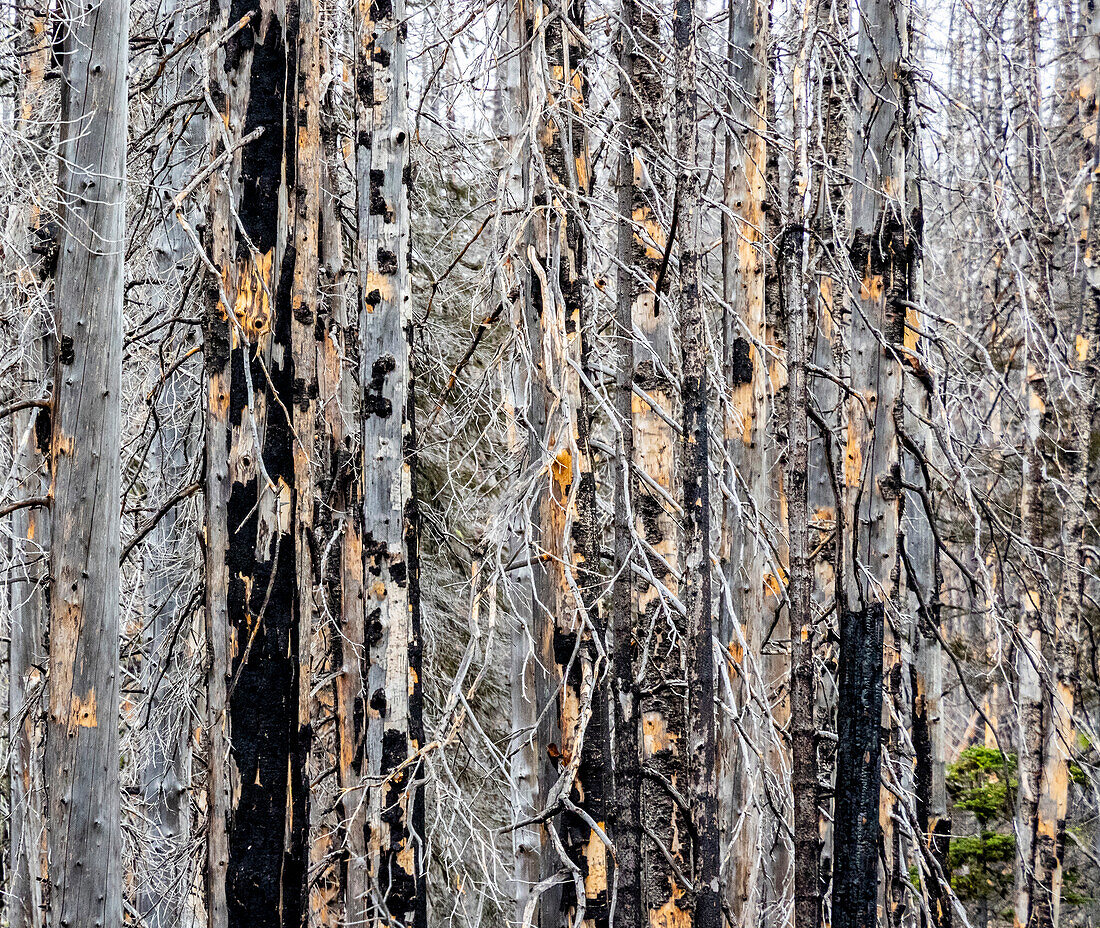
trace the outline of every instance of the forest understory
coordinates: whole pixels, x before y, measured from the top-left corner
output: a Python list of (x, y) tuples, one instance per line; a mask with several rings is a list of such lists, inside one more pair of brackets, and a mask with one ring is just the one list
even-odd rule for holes
[(1092, 928), (1100, 916), (1100, 5), (1079, 0), (10, 0), (0, 18), (0, 731), (0, 928)]

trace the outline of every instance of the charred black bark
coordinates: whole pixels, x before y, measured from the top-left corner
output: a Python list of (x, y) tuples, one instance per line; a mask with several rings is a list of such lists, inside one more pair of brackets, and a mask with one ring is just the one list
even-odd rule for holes
[(876, 602), (859, 611), (846, 610), (842, 613), (839, 669), (837, 774), (835, 792), (834, 882), (832, 908), (834, 928), (875, 928), (878, 884), (879, 816), (884, 608)]
[[(301, 925), (306, 917), (308, 800), (307, 763), (312, 738), (307, 714), (300, 715), (300, 634), (303, 622), (295, 524), (299, 505), (312, 506), (314, 501), (297, 499), (294, 454), (296, 416), (312, 414), (306, 391), (317, 386), (296, 379), (292, 334), (295, 238), (281, 231), (297, 217), (288, 216), (283, 184), (294, 178), (297, 155), (298, 11), (294, 3), (272, 10), (250, 0), (235, 0), (220, 12), (224, 23), (253, 18), (225, 44), (223, 84), (216, 96), (227, 109), (229, 125), (246, 134), (261, 128), (263, 133), (241, 151), (236, 208), (244, 235), (238, 235), (235, 222), (215, 227), (215, 249), (233, 286), (228, 331), (214, 319), (208, 329), (223, 333), (207, 360), (212, 374), (219, 369), (219, 356), (229, 349), (227, 430), (230, 485), (225, 509), (226, 609), (230, 645), (227, 684), (230, 760), (237, 773), (230, 780), (225, 889), (228, 925), (243, 928)], [(211, 312), (224, 317), (225, 306)]]

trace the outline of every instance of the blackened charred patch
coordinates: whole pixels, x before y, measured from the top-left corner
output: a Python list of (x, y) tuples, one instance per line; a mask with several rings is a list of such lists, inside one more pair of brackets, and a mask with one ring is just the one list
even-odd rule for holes
[(380, 169), (370, 169), (369, 176), (370, 191), (369, 196), (369, 210), (372, 215), (386, 215), (388, 210), (383, 191), (383, 187), (385, 179), (385, 172)]
[(382, 719), (386, 717), (388, 704), (386, 695), (384, 689), (378, 687), (372, 695), (370, 701), (370, 707), (379, 714)]
[(49, 451), (52, 430), (51, 419), (51, 410), (49, 406), (39, 408), (39, 409), (34, 421), (35, 439), (37, 450), (43, 455), (48, 455)]
[[(368, 107), (373, 106), (374, 102), (374, 89), (373, 78), (368, 68), (363, 68), (358, 75), (356, 79), (356, 84), (357, 96), (360, 102)], [(368, 135), (368, 139), (365, 144), (370, 146), (369, 133), (363, 133)], [(359, 144), (364, 144), (361, 138)]]
[(397, 769), (407, 758), (408, 754), (407, 750), (408, 742), (406, 733), (398, 729), (386, 729), (383, 735), (381, 762), (381, 774), (387, 774)]
[(671, 380), (659, 370), (653, 361), (648, 359), (641, 362), (636, 366), (633, 379), (635, 384), (645, 392), (664, 391), (672, 390)]
[(377, 560), (385, 556), (387, 552), (387, 547), (385, 543), (375, 539), (371, 532), (367, 532), (363, 539), (363, 550), (365, 558), (369, 561), (373, 560)]
[(374, 51), (373, 58), (375, 64), (381, 68), (390, 68), (391, 56), (388, 50), (377, 46)]
[(731, 346), (729, 364), (729, 374), (732, 386), (737, 386), (752, 383), (753, 366), (751, 346), (748, 340), (742, 337), (738, 337), (733, 342)]
[(397, 561), (390, 565), (390, 576), (397, 585), (404, 588), (407, 582), (407, 569), (406, 564), (402, 561)]
[(577, 645), (577, 634), (558, 630), (553, 635), (553, 646), (555, 663), (563, 668), (573, 660)]
[(878, 817), (880, 782), (884, 605), (873, 602), (861, 611), (842, 610), (838, 674), (836, 779), (835, 822), (834, 923), (848, 928), (875, 923), (877, 905)]
[(381, 617), (381, 609), (375, 608), (368, 617), (366, 623), (366, 641), (368, 646), (372, 647), (378, 644), (382, 640), (383, 634), (383, 629)]
[(58, 260), (60, 243), (60, 225), (55, 219), (38, 223), (34, 228), (31, 246), (31, 252), (39, 258), (38, 273), (40, 279), (45, 280), (55, 275)]
[(390, 275), (396, 274), (398, 270), (398, 263), (396, 254), (392, 251), (382, 248), (378, 248), (378, 265), (379, 273)]
[(878, 485), (883, 499), (891, 501), (900, 499), (902, 493), (903, 483), (899, 464), (894, 462), (889, 471), (878, 478)]
[(306, 302), (302, 302), (294, 309), (294, 317), (297, 322), (307, 327), (315, 325), (315, 316), (312, 306)]
[[(275, 20), (267, 22), (266, 40), (260, 44), (255, 31), (260, 21), (258, 5), (246, 0), (234, 0), (230, 17), (231, 23), (250, 12), (254, 13), (252, 21), (234, 37), (238, 42), (232, 56), (227, 48), (226, 71), (233, 71), (239, 66), (240, 54), (249, 47), (253, 49), (248, 104), (244, 129), (245, 135), (258, 128), (264, 129), (262, 135), (244, 148), (241, 157), (241, 196), (238, 210), (244, 230), (261, 253), (269, 252), (276, 244), (279, 222), (279, 189), (282, 182), (284, 155), (286, 162), (286, 177), (293, 177), (295, 168), (293, 146), (284, 146), (283, 127), (287, 65), (287, 48), (283, 41), (283, 27)], [(237, 258), (243, 260), (249, 257), (247, 243), (240, 241)]]
[(363, 415), (376, 415), (382, 418), (388, 418), (392, 413), (392, 401), (384, 395), (386, 379), (396, 368), (396, 361), (392, 355), (386, 354), (375, 360), (372, 366), (370, 383), (365, 387), (363, 399)]
[(219, 306), (217, 289), (212, 282), (211, 291), (207, 295), (207, 309), (204, 322), (203, 353), (207, 371), (222, 371), (230, 360), (230, 344), (228, 320), (224, 318)]
[[(646, 540), (655, 545), (664, 540), (664, 532), (661, 522), (661, 518), (664, 513), (663, 505), (647, 491), (639, 486), (635, 496), (635, 506), (644, 531)], [(662, 563), (656, 562), (653, 566), (660, 578), (662, 571), (668, 572)]]
[(372, 0), (370, 7), (371, 18), (376, 22), (393, 16), (392, 0)]
[(72, 336), (64, 335), (60, 341), (58, 359), (62, 365), (72, 365), (75, 361), (74, 340)]

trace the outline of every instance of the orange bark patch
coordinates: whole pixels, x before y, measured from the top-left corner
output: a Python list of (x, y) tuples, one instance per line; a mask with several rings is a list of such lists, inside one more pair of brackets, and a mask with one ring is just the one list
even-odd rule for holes
[[(587, 898), (592, 899), (608, 889), (607, 870), (607, 851), (606, 846), (596, 831), (591, 829), (587, 846), (584, 853), (587, 863), (587, 873), (585, 877), (585, 893)], [(600, 822), (600, 827), (604, 828), (604, 823)]]
[(670, 896), (660, 908), (650, 911), (649, 916), (651, 928), (691, 928), (692, 921), (691, 913), (680, 906), (680, 900), (684, 894), (684, 890), (672, 882)]
[(550, 471), (554, 493), (554, 498), (561, 503), (567, 498), (573, 477), (571, 452), (567, 449), (563, 449), (550, 464)]
[(668, 730), (667, 721), (661, 713), (650, 711), (643, 714), (642, 722), (643, 744), (644, 753), (648, 756), (652, 756), (662, 751), (670, 750), (675, 752), (677, 735)]
[(91, 688), (83, 699), (76, 695), (72, 696), (69, 724), (70, 730), (75, 727), (92, 728), (97, 727), (97, 703), (95, 689)]

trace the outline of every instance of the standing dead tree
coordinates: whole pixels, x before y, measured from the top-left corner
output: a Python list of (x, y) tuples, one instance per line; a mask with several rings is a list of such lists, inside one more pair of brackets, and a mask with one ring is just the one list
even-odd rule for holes
[(119, 767), (119, 677), (122, 326), (125, 216), (125, 162), (127, 126), (128, 0), (107, 0), (94, 6), (65, 2), (60, 9), (62, 29), (58, 53), (63, 79), (59, 235), (55, 286), (57, 347), (51, 413), (52, 520), (50, 566), (48, 711), (46, 756), (48, 783), (49, 924), (55, 927), (86, 925), (120, 928), (122, 921), (121, 821)]

